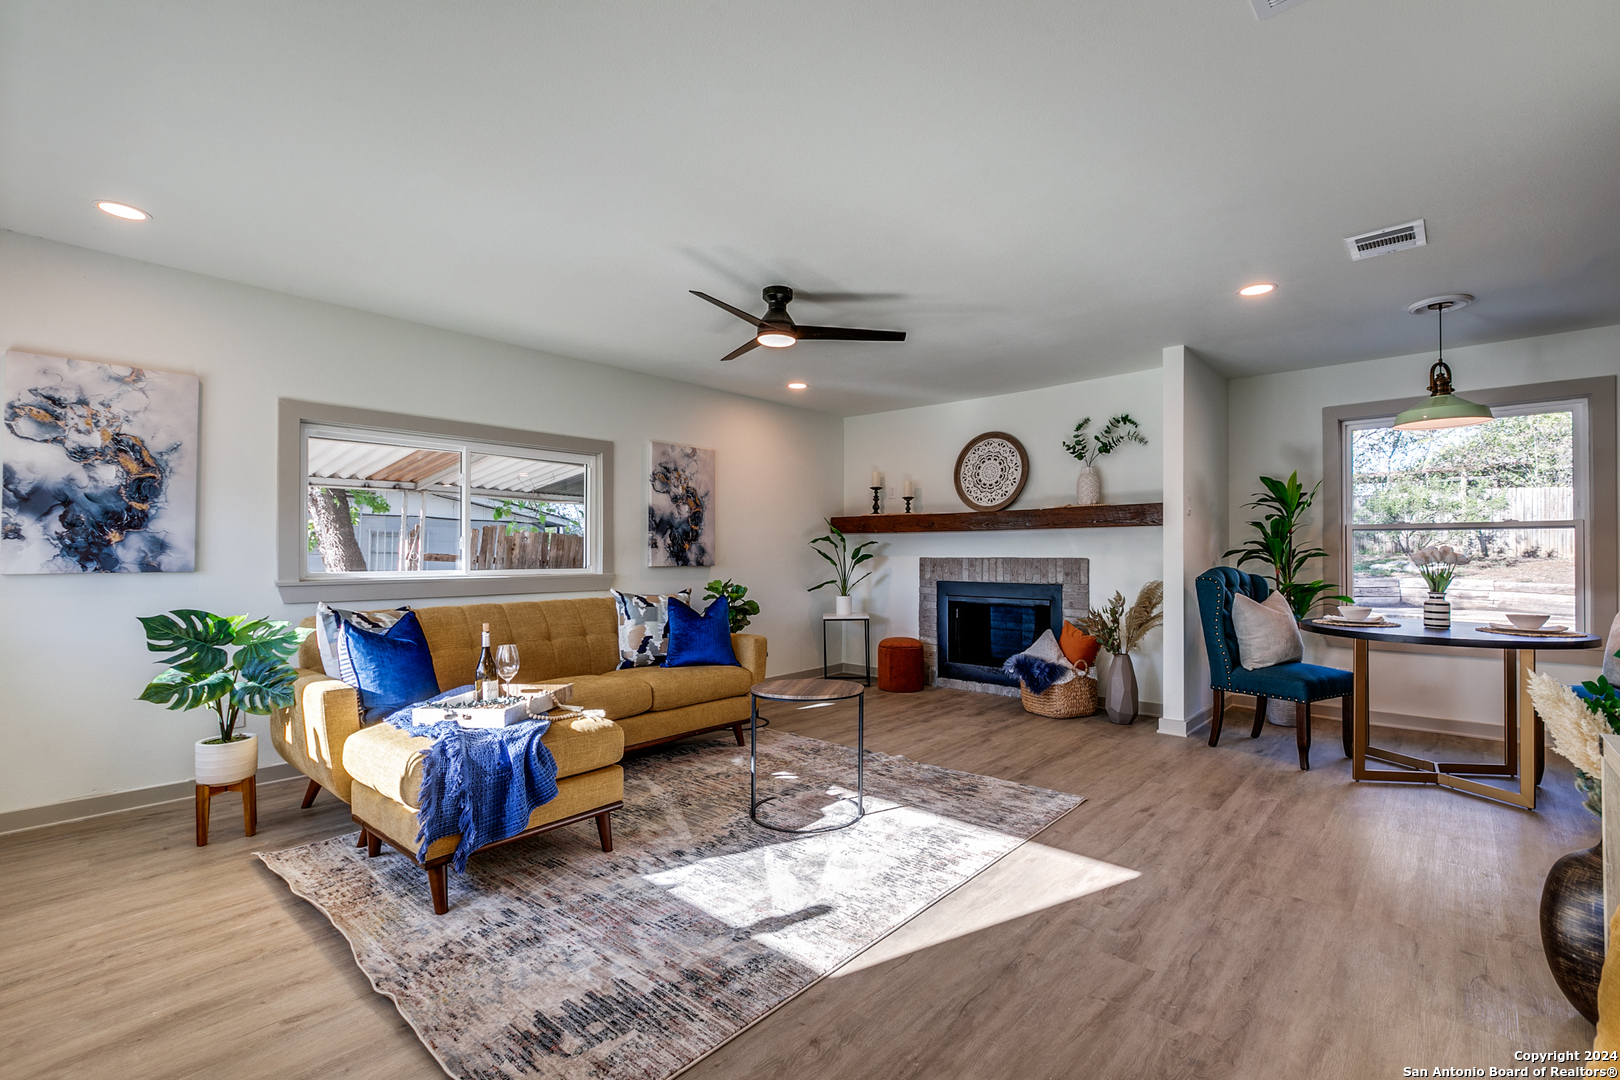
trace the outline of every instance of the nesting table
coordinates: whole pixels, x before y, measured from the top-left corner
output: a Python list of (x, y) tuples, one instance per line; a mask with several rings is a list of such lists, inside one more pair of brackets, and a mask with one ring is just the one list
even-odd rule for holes
[[(864, 796), (864, 687), (847, 680), (821, 679), (777, 679), (754, 684), (751, 688), (750, 749), (750, 817), (757, 825), (780, 832), (804, 834), (835, 831), (853, 825), (865, 815)], [(757, 736), (760, 700), (825, 703), (853, 698), (857, 700), (857, 738), (856, 757), (857, 793), (854, 800), (856, 813), (853, 819), (845, 823), (813, 829), (788, 828), (760, 820), (758, 813), (760, 807), (777, 797), (771, 795), (762, 801), (757, 794)]]
[[(1529, 809), (1536, 808), (1536, 790), (1544, 768), (1543, 727), (1530, 702), (1528, 680), (1538, 650), (1576, 650), (1598, 648), (1602, 639), (1590, 634), (1563, 636), (1507, 634), (1482, 630), (1480, 623), (1456, 623), (1447, 630), (1430, 630), (1416, 620), (1391, 628), (1365, 628), (1308, 621), (1301, 623), (1302, 630), (1329, 637), (1347, 638), (1353, 640), (1353, 776), (1355, 780), (1440, 785)], [(1504, 750), (1502, 762), (1436, 762), (1369, 745), (1370, 642), (1379, 641), (1453, 649), (1502, 650), (1504, 665)], [(1517, 792), (1471, 780), (1467, 776), (1517, 778)], [(1405, 767), (1401, 770), (1368, 769), (1368, 758)]]

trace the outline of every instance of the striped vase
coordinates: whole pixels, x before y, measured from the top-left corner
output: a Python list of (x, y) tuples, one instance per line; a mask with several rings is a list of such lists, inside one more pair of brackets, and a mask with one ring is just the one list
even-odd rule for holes
[(1424, 628), (1429, 629), (1443, 630), (1451, 628), (1451, 608), (1443, 592), (1429, 591), (1423, 606)]

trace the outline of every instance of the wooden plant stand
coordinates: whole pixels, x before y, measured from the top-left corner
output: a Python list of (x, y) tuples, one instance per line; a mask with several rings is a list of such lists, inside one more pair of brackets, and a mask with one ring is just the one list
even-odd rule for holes
[(220, 785), (196, 784), (196, 846), (206, 846), (208, 839), (211, 800), (214, 795), (229, 791), (236, 791), (242, 794), (245, 834), (249, 837), (256, 835), (256, 776), (249, 776), (235, 783)]

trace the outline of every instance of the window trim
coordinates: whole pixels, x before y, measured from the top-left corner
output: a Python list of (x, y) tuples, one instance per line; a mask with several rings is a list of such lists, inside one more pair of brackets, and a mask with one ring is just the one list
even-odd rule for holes
[[(613, 442), (289, 399), (278, 399), (277, 496), (277, 587), (284, 602), (351, 601), (604, 591), (612, 586), (612, 512)], [(479, 570), (396, 572), (311, 576), (306, 568), (307, 541), (304, 514), (304, 426), (362, 429), (397, 438), (423, 437), (484, 444), (483, 448), (553, 452), (587, 460), (587, 567), (577, 571), (543, 570), (497, 571)], [(463, 528), (463, 558), (470, 539)]]
[[(1552, 406), (1584, 399), (1586, 417), (1584, 445), (1577, 423), (1575, 454), (1586, 470), (1585, 514), (1579, 504), (1584, 495), (1578, 484), (1575, 494), (1577, 520), (1584, 518), (1584, 529), (1576, 528), (1584, 579), (1578, 586), (1577, 607), (1591, 632), (1604, 636), (1620, 605), (1620, 512), (1620, 498), (1617, 494), (1616, 429), (1616, 376), (1606, 376), (1465, 391), (1467, 399), (1491, 406)], [(1348, 423), (1391, 418), (1414, 402), (1405, 398), (1323, 408), (1323, 449), (1322, 546), (1335, 581), (1351, 582), (1347, 548), (1343, 541), (1346, 530), (1345, 453)], [(1560, 662), (1588, 664), (1601, 662), (1601, 649), (1560, 654)]]

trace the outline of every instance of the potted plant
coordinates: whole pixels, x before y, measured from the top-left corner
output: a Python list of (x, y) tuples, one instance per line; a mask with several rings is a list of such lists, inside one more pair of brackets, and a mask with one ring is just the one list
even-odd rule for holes
[(1100, 433), (1093, 436), (1087, 433), (1091, 417), (1083, 418), (1075, 427), (1073, 437), (1063, 444), (1065, 450), (1082, 463), (1076, 490), (1076, 502), (1080, 505), (1093, 505), (1102, 502), (1100, 473), (1096, 467), (1096, 460), (1111, 453), (1128, 441), (1147, 446), (1147, 440), (1141, 433), (1138, 423), (1127, 414), (1122, 413), (1110, 419)]
[(761, 609), (756, 601), (744, 599), (748, 591), (747, 587), (736, 584), (729, 579), (722, 581), (718, 579), (707, 584), (704, 599), (710, 601), (724, 597), (728, 600), (728, 609), (731, 633), (741, 633), (749, 623), (752, 616), (757, 615)]
[(1469, 559), (1448, 545), (1422, 547), (1410, 555), (1410, 560), (1417, 568), (1427, 587), (1428, 594), (1423, 607), (1425, 629), (1448, 629), (1450, 625), (1450, 605), (1445, 594), (1455, 576), (1457, 567), (1468, 563)]
[(846, 536), (827, 519), (829, 534), (814, 539), (809, 543), (814, 551), (833, 566), (836, 576), (811, 587), (807, 591), (816, 591), (830, 584), (837, 587), (836, 614), (851, 615), (852, 607), (849, 590), (870, 575), (870, 571), (852, 580), (852, 576), (857, 568), (875, 557), (868, 550), (879, 542), (871, 539), (850, 549)]
[(150, 652), (169, 654), (159, 661), (170, 666), (140, 693), (138, 699), (164, 705), (173, 711), (210, 707), (217, 717), (217, 735), (196, 741), (194, 757), (197, 784), (220, 785), (236, 783), (257, 772), (258, 751), (256, 735), (235, 731), (243, 713), (265, 715), (293, 704), (296, 671), (287, 661), (311, 630), (290, 627), (288, 623), (240, 616), (222, 617), (202, 610), (180, 609), (167, 614), (141, 618)]
[(1260, 562), (1270, 567), (1275, 588), (1283, 595), (1297, 619), (1303, 619), (1314, 605), (1326, 598), (1353, 604), (1352, 598), (1335, 593), (1337, 585), (1319, 579), (1307, 582), (1299, 580), (1300, 573), (1309, 560), (1326, 557), (1327, 553), (1319, 547), (1299, 547), (1298, 536), (1306, 512), (1310, 508), (1320, 487), (1320, 482), (1308, 492), (1304, 491), (1296, 471), (1285, 481), (1263, 476), (1259, 479), (1267, 490), (1245, 506), (1267, 510), (1261, 520), (1248, 522), (1260, 535), (1247, 541), (1242, 547), (1224, 552), (1223, 559), (1238, 555), (1238, 567), (1250, 562)]
[(1134, 604), (1126, 611), (1124, 595), (1116, 591), (1105, 610), (1089, 612), (1081, 621), (1081, 628), (1097, 639), (1098, 643), (1112, 655), (1104, 698), (1105, 709), (1111, 722), (1122, 725), (1133, 723), (1139, 709), (1138, 688), (1130, 655), (1148, 631), (1163, 624), (1163, 581), (1152, 581), (1143, 586)]

